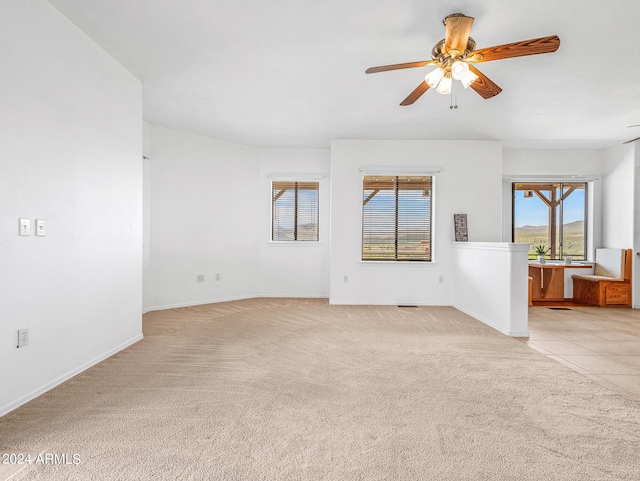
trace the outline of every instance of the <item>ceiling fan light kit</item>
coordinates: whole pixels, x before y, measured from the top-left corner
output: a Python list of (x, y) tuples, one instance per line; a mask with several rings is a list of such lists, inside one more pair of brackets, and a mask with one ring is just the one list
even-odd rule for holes
[(431, 52), (432, 60), (404, 63), (370, 68), (366, 70), (366, 74), (409, 68), (423, 67), (429, 65), (435, 65), (435, 69), (425, 75), (425, 79), (400, 105), (404, 106), (413, 104), (426, 91), (431, 88), (444, 95), (451, 93), (454, 88), (453, 80), (459, 81), (466, 90), (469, 86), (485, 99), (491, 98), (500, 93), (502, 89), (470, 63), (477, 63), (508, 58), (554, 52), (559, 48), (560, 40), (556, 35), (517, 42), (476, 50), (476, 41), (469, 36), (474, 19), (459, 13), (455, 13), (446, 17), (443, 21), (445, 28), (445, 37), (434, 46)]
[(452, 80), (451, 76), (447, 76), (445, 75), (439, 82), (436, 88), (436, 91), (441, 94), (446, 95), (446, 94), (450, 94), (452, 90)]
[(466, 73), (470, 71), (467, 64), (459, 60), (455, 60), (452, 64), (451, 69), (452, 77), (460, 81)]
[(430, 72), (425, 76), (425, 80), (430, 88), (436, 88), (441, 80), (444, 78), (445, 71), (439, 67)]

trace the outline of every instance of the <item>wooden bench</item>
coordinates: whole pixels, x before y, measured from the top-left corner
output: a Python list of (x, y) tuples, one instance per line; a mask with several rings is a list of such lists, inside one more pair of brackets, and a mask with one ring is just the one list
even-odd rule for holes
[(631, 287), (632, 249), (603, 249), (596, 249), (595, 275), (572, 275), (573, 285), (573, 302), (594, 305), (601, 307), (631, 307)]

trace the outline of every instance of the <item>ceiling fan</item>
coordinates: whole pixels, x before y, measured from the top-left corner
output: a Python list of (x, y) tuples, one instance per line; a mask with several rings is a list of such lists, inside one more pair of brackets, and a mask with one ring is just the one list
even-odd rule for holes
[[(640, 137), (637, 137), (628, 141), (624, 142), (624, 144), (626, 144), (634, 142), (640, 140)], [(629, 128), (636, 127), (640, 127), (640, 123), (639, 125), (631, 125), (627, 127)]]
[(445, 38), (434, 46), (431, 53), (432, 60), (405, 63), (368, 68), (366, 74), (395, 70), (433, 65), (438, 67), (427, 74), (424, 81), (399, 104), (403, 106), (411, 105), (430, 88), (435, 88), (440, 94), (449, 94), (452, 90), (454, 80), (459, 80), (465, 88), (470, 87), (485, 99), (493, 97), (501, 92), (501, 88), (477, 69), (472, 63), (477, 63), (516, 57), (554, 52), (559, 48), (560, 40), (556, 35), (517, 42), (476, 50), (476, 42), (469, 36), (474, 19), (459, 13), (455, 13), (446, 17), (443, 21), (445, 28)]

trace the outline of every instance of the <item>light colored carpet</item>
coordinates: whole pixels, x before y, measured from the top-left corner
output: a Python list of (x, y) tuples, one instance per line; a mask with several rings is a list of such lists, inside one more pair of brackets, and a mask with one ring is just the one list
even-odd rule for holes
[(144, 318), (144, 340), (0, 419), (0, 452), (79, 454), (80, 465), (31, 464), (17, 471), (10, 480), (456, 480), (640, 480), (640, 404), (627, 400), (514, 340), (449, 307), (331, 306), (323, 300), (255, 299), (149, 313)]

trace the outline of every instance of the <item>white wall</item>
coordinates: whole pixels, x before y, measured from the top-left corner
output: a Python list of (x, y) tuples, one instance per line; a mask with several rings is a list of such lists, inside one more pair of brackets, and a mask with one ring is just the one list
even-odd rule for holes
[(454, 286), (453, 306), (505, 334), (514, 337), (528, 337), (528, 244), (499, 243), (453, 242)]
[(634, 145), (622, 145), (606, 151), (604, 164), (605, 176), (603, 182), (603, 247), (616, 248), (632, 248), (634, 244), (634, 198), (635, 158)]
[(634, 234), (634, 241), (633, 250), (634, 256), (633, 260), (632, 289), (632, 300), (634, 308), (640, 308), (640, 258), (637, 253), (640, 253), (640, 149), (637, 142), (632, 145), (633, 147), (635, 160), (634, 163)]
[(143, 297), (142, 304), (144, 309), (152, 304), (152, 300), (151, 283), (152, 285), (150, 258), (150, 224), (151, 202), (151, 125), (143, 121), (143, 264), (142, 268), (143, 282), (142, 291), (143, 289)]
[[(329, 186), (330, 154), (328, 149), (260, 149), (149, 125), (149, 181), (145, 185), (145, 197), (150, 204), (145, 239), (149, 255), (145, 270), (144, 311), (251, 297), (329, 297)], [(319, 243), (270, 243), (271, 178), (272, 174), (297, 175), (319, 174), (320, 239)], [(205, 282), (195, 282), (199, 273), (205, 276)], [(220, 281), (215, 280), (215, 274), (220, 274)]]
[[(453, 213), (467, 213), (468, 219), (469, 241), (499, 241), (501, 237), (501, 194), (502, 150), (500, 142), (404, 141), (377, 141), (340, 140), (332, 142), (331, 165), (331, 221), (330, 302), (337, 304), (389, 304), (452, 305), (452, 261), (451, 242), (454, 238)], [(434, 263), (361, 262), (362, 202), (362, 174), (359, 168), (364, 166), (403, 166), (412, 167), (437, 166), (443, 169), (436, 175), (434, 193), (434, 240), (433, 249)], [(344, 275), (348, 276), (348, 282), (343, 282)]]
[[(330, 238), (329, 234), (330, 176), (330, 151), (326, 149), (261, 149), (260, 154), (260, 226), (258, 235), (260, 246), (260, 295), (266, 297), (329, 297), (329, 252)], [(274, 174), (297, 177), (319, 174), (319, 242), (270, 242), (271, 212), (271, 182)]]
[(632, 305), (636, 307), (640, 306), (640, 284), (639, 280), (640, 270), (637, 260), (638, 245), (640, 241), (636, 235), (640, 218), (640, 213), (636, 197), (639, 187), (640, 175), (635, 144), (621, 145), (606, 151), (604, 166), (605, 173), (604, 182), (603, 221), (603, 246), (614, 248), (632, 248), (634, 253), (632, 279)]
[(532, 176), (539, 175), (543, 176), (558, 175), (582, 175), (594, 177), (602, 175), (602, 167), (603, 155), (601, 150), (577, 150), (573, 149), (551, 150), (531, 150), (505, 149), (503, 153), (503, 175), (508, 176), (525, 175)]
[[(148, 304), (144, 306), (145, 310), (191, 305), (257, 296), (259, 292), (259, 223), (261, 202), (268, 202), (269, 198), (261, 199), (259, 193), (259, 151), (255, 148), (151, 125), (150, 196), (151, 201), (149, 248), (150, 259)], [(198, 274), (204, 275), (205, 282), (196, 282)], [(215, 280), (215, 274), (220, 274), (220, 280)]]
[[(131, 343), (141, 338), (142, 194), (142, 167), (141, 84), (44, 0), (6, 0), (0, 3), (0, 59), (0, 218), (0, 313), (0, 365), (2, 369), (2, 386), (0, 390), (0, 415), (14, 408)], [(18, 237), (18, 218), (46, 220), (46, 236)], [(30, 344), (16, 350), (17, 329), (29, 327)]]

